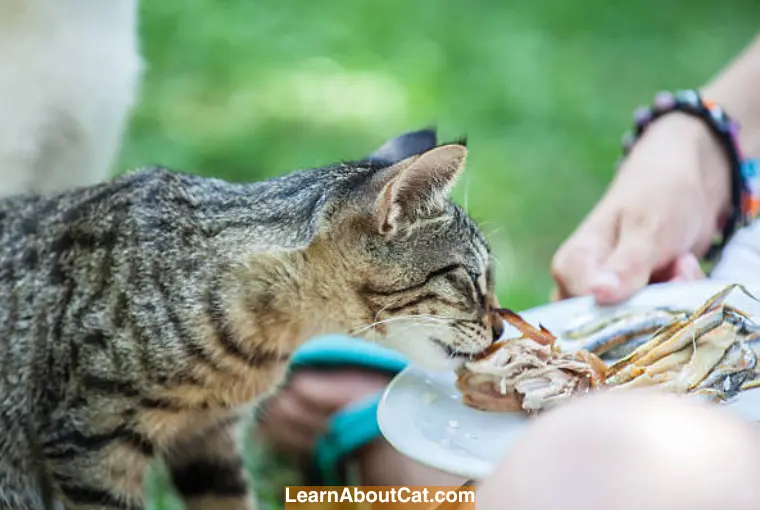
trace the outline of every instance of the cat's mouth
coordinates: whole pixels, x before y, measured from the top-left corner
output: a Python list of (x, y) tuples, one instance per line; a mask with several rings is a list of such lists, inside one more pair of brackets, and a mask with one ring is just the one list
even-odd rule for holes
[(469, 360), (479, 353), (464, 352), (458, 349), (452, 347), (448, 345), (441, 340), (437, 338), (431, 338), (431, 341), (442, 349), (446, 353), (447, 357), (454, 359)]
[[(448, 358), (466, 361), (472, 360), (481, 355), (489, 350), (490, 346), (477, 352), (465, 352), (451, 346), (435, 336), (429, 339), (444, 351)], [(492, 309), (490, 313), (492, 314), (491, 323), (492, 342), (496, 342), (502, 335), (504, 331), (504, 321), (499, 313), (499, 309)]]

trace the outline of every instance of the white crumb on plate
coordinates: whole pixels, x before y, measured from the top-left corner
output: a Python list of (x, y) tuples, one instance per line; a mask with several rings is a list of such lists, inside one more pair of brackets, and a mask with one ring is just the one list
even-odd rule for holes
[(424, 400), (426, 404), (431, 404), (435, 402), (438, 398), (438, 396), (434, 393), (430, 392), (426, 392), (423, 396), (423, 400)]

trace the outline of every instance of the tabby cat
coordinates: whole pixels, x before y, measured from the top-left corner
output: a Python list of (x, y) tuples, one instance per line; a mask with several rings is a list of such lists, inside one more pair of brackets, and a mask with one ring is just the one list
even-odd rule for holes
[(0, 509), (39, 510), (49, 495), (73, 509), (144, 509), (142, 482), (147, 463), (156, 456), (165, 463), (188, 509), (249, 509), (255, 506), (233, 435), (236, 418), (282, 383), (290, 354), (303, 342), (320, 333), (348, 333), (385, 343), (431, 369), (448, 369), (490, 345), (501, 323), (488, 312), (495, 305), (490, 249), (475, 224), (447, 195), (463, 168), (467, 152), (463, 143), (414, 148), (416, 135), (389, 142), (370, 159), (297, 172), (264, 182), (237, 184), (155, 168), (124, 175), (109, 182), (51, 196), (25, 195), (0, 200)]

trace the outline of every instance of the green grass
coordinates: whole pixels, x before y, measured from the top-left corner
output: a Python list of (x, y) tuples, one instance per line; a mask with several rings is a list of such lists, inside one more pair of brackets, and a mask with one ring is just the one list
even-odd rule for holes
[(547, 269), (554, 251), (601, 195), (612, 173), (621, 133), (629, 126), (631, 110), (661, 89), (700, 86), (755, 35), (760, 6), (755, 0), (734, 0), (730, 5), (708, 0), (635, 1), (504, 0), (407, 0), (310, 2), (286, 0), (168, 0), (141, 3), (142, 44), (148, 67), (142, 94), (118, 165), (119, 170), (155, 163), (178, 169), (235, 180), (261, 179), (293, 170), (361, 156), (400, 132), (436, 123), (444, 139), (468, 135), (471, 152), (468, 170), (455, 194), (488, 233), (498, 260), (499, 299), (512, 308), (521, 309), (544, 303), (552, 285)]
[(605, 189), (617, 157), (620, 135), (628, 126), (632, 109), (662, 88), (687, 87), (701, 84), (750, 40), (760, 18), (760, 4), (751, 0), (735, 0), (728, 9), (711, 0), (612, 2), (606, 0), (458, 1), (451, 0), (294, 2), (286, 0), (177, 0), (162, 2), (142, 2), (141, 25), (143, 47), (148, 66), (141, 102), (134, 116), (118, 169), (154, 163), (235, 180), (258, 179), (362, 155), (400, 132), (435, 123), (445, 139), (468, 135), (471, 154), (468, 170), (455, 194), (488, 231), (499, 261), (498, 281), (501, 300), (516, 309), (543, 303), (551, 286), (547, 268), (553, 252)]
[[(265, 445), (256, 443), (249, 437), (245, 445), (245, 456), (246, 466), (252, 475), (259, 504), (259, 510), (275, 510), (282, 507), (283, 488), (287, 485), (308, 485), (307, 481), (301, 476), (297, 462), (267, 450)], [(180, 510), (184, 508), (176, 494), (171, 487), (167, 474), (158, 464), (146, 477), (146, 487), (149, 506), (148, 510)]]

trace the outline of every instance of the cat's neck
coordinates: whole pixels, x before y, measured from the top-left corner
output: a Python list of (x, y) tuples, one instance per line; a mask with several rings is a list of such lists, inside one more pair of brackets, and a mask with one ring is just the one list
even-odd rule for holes
[(328, 249), (317, 243), (307, 249), (284, 252), (267, 252), (249, 257), (246, 264), (230, 269), (226, 276), (226, 289), (227, 312), (237, 341), (244, 345), (264, 345), (288, 356), (302, 344), (317, 335), (335, 333), (348, 333), (362, 322), (364, 311), (352, 309), (354, 300), (347, 300), (345, 293), (352, 291), (345, 278), (346, 269), (335, 267), (329, 254), (321, 253)]

